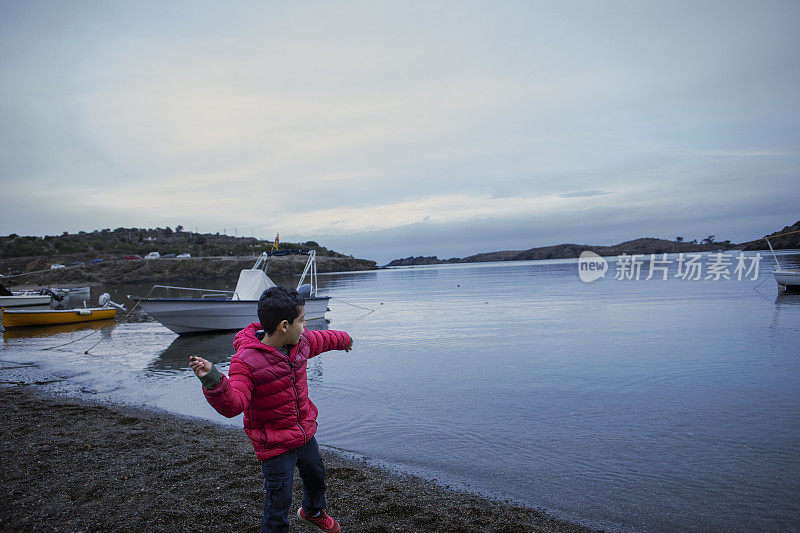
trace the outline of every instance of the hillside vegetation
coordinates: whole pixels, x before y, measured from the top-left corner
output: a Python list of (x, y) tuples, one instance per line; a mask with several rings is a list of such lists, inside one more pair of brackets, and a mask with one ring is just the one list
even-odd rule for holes
[[(273, 249), (273, 242), (249, 237), (184, 232), (180, 226), (174, 231), (170, 228), (141, 229), (137, 228), (118, 228), (42, 237), (21, 236), (14, 234), (0, 237), (0, 276), (5, 284), (33, 286), (43, 284), (58, 284), (160, 282), (216, 278), (235, 283), (241, 269), (252, 268), (256, 256)], [(280, 243), (278, 251), (314, 250), (317, 254), (318, 272), (337, 272), (375, 269), (375, 261), (359, 259), (330, 250), (311, 240), (304, 243)], [(300, 274), (307, 259), (306, 255), (286, 255), (271, 257), (268, 270), (270, 274)], [(164, 255), (189, 253), (192, 257), (187, 259), (167, 258), (152, 260), (128, 260), (154, 251)], [(63, 265), (63, 268), (51, 269), (51, 265)]]
[[(251, 237), (238, 237), (216, 234), (203, 234), (183, 231), (183, 227), (179, 226), (174, 231), (170, 227), (149, 229), (137, 228), (124, 228), (95, 230), (91, 232), (81, 231), (75, 234), (65, 232), (57, 236), (21, 236), (14, 234), (0, 237), (0, 258), (6, 259), (19, 257), (48, 256), (80, 256), (85, 259), (114, 255), (144, 255), (155, 250), (163, 255), (172, 253), (176, 254), (189, 253), (194, 257), (208, 257), (229, 255), (238, 256), (248, 256), (257, 255), (272, 248), (272, 242)], [(320, 246), (314, 240), (303, 243), (280, 243), (280, 250), (299, 249), (315, 250), (318, 256), (341, 257), (347, 256)]]

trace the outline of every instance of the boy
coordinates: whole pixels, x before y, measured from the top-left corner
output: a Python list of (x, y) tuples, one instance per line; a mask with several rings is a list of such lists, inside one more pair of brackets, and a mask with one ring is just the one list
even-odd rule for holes
[(294, 467), (298, 467), (303, 484), (304, 498), (297, 515), (300, 519), (327, 533), (340, 532), (339, 522), (325, 513), (325, 471), (315, 437), (317, 409), (308, 397), (306, 369), (308, 359), (328, 350), (351, 350), (354, 343), (347, 333), (333, 330), (315, 331), (305, 330), (304, 299), (294, 290), (275, 287), (265, 290), (258, 302), (258, 316), (260, 323), (254, 323), (237, 333), (234, 340), (236, 354), (232, 356), (228, 378), (207, 360), (194, 356), (190, 357), (190, 365), (201, 381), (206, 399), (220, 414), (230, 418), (244, 412), (244, 428), (262, 465), (266, 494), (261, 532), (284, 532), (289, 530), (288, 513), (291, 505)]

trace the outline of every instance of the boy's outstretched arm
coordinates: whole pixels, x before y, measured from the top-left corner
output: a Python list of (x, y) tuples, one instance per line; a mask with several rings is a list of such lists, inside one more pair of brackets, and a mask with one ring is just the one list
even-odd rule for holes
[(238, 415), (247, 408), (254, 388), (254, 384), (248, 368), (234, 357), (227, 377), (222, 373), (210, 362), (197, 356), (191, 356), (189, 364), (203, 385), (203, 392), (208, 402), (217, 412), (229, 418)]
[(305, 330), (310, 346), (310, 352), (309, 357), (313, 357), (329, 350), (340, 350), (351, 351), (353, 344), (353, 340), (346, 332), (333, 330)]

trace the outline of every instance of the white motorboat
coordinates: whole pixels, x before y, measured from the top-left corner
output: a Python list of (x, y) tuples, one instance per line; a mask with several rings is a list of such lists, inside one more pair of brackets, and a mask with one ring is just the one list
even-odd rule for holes
[(67, 297), (72, 298), (89, 298), (89, 286), (84, 287), (66, 288), (47, 288), (39, 290), (12, 291), (12, 296), (0, 296), (0, 307), (22, 307), (48, 305), (52, 303), (61, 302)]
[(800, 269), (783, 268), (780, 264), (772, 246), (768, 238), (765, 237), (772, 253), (775, 261), (776, 267), (773, 271), (773, 276), (780, 289), (786, 291), (800, 291)]
[(42, 294), (30, 292), (21, 292), (19, 293), (15, 293), (11, 296), (0, 296), (0, 307), (4, 307), (8, 308), (13, 307), (18, 307), (44, 305), (50, 304), (52, 298), (50, 294)]
[[(252, 269), (241, 270), (235, 291), (154, 285), (147, 297), (137, 298), (145, 312), (172, 331), (178, 334), (201, 333), (242, 329), (251, 323), (258, 321), (257, 308), (259, 298), (264, 290), (277, 285), (266, 275), (269, 257), (265, 252), (261, 254)], [(306, 321), (324, 319), (330, 297), (317, 295), (317, 277), (315, 252), (311, 251), (297, 288), (305, 299)], [(150, 296), (154, 291), (163, 289), (184, 291), (195, 296), (190, 298), (154, 298)], [(306, 276), (310, 277), (311, 284), (303, 284)]]

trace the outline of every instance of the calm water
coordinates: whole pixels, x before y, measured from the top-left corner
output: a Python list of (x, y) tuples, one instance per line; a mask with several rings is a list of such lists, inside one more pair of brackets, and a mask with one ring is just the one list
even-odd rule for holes
[[(347, 330), (355, 339), (355, 351), (326, 353), (309, 363), (310, 394), (320, 411), (319, 441), (456, 486), (522, 502), (598, 527), (643, 531), (692, 530), (800, 530), (800, 295), (778, 295), (771, 273), (772, 261), (764, 257), (757, 280), (685, 280), (673, 277), (678, 267), (672, 263), (668, 280), (615, 280), (613, 262), (605, 279), (586, 284), (578, 279), (576, 260), (452, 265), (320, 276), (321, 287), (332, 297), (329, 328)], [(203, 355), (227, 370), (233, 334), (181, 338), (137, 313), (133, 320), (85, 337), (93, 329), (6, 331), (0, 352), (5, 380), (50, 381), (43, 387), (71, 394), (149, 405), (229, 423), (210, 408), (186, 363), (189, 354)], [(111, 287), (116, 302), (143, 287)], [(783, 255), (781, 263), (800, 264), (800, 255)]]

